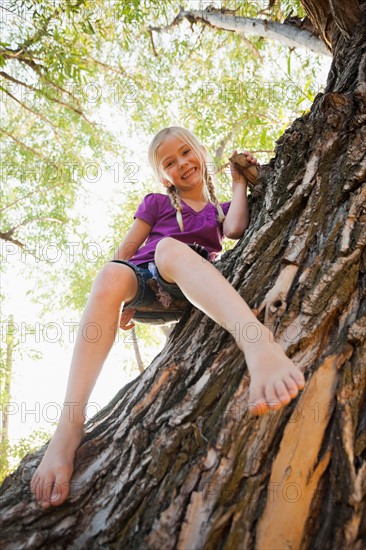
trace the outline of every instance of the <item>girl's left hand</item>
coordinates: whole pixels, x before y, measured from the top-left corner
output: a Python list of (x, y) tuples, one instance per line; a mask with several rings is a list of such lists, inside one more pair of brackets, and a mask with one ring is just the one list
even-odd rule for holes
[[(241, 182), (245, 181), (246, 184), (246, 179), (243, 175), (238, 169), (232, 161), (230, 161), (230, 169), (233, 182)], [(247, 161), (251, 164), (259, 167), (259, 163), (256, 157), (253, 156), (251, 152), (247, 151), (242, 151), (245, 156)], [(232, 154), (231, 156), (233, 156), (239, 153), (236, 149)]]
[(130, 323), (130, 322), (134, 315), (136, 311), (135, 309), (131, 308), (125, 308), (127, 309), (123, 309), (121, 315), (119, 324), (121, 329), (126, 330), (132, 329), (135, 325), (135, 323)]

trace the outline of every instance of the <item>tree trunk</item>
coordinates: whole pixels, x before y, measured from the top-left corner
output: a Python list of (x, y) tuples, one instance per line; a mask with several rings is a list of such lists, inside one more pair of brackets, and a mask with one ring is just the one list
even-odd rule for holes
[(134, 327), (131, 329), (132, 335), (132, 339), (135, 355), (135, 356), (139, 371), (141, 373), (144, 371), (145, 367), (142, 358), (138, 343), (138, 340), (135, 328)]
[[(13, 330), (6, 330), (6, 350), (4, 370), (0, 377), (0, 395), (4, 402), (11, 401), (11, 383), (13, 371), (14, 334)], [(8, 457), (9, 449), (9, 413), (4, 406), (0, 420), (0, 454), (2, 462), (0, 470), (4, 473), (9, 471), (9, 455)], [(9, 319), (6, 323), (6, 327), (14, 327), (14, 320), (13, 315), (9, 315)]]
[(275, 334), (289, 356), (303, 368), (308, 382), (296, 401), (280, 411), (258, 418), (250, 417), (247, 410), (248, 375), (245, 363), (231, 335), (192, 307), (171, 334), (163, 351), (139, 377), (123, 388), (112, 402), (87, 425), (87, 435), (78, 451), (70, 498), (61, 507), (44, 512), (34, 504), (28, 483), (46, 448), (26, 457), (17, 470), (4, 482), (2, 492), (2, 546), (8, 549), (110, 548), (167, 550), (172, 549), (347, 549), (360, 550), (366, 546), (366, 348), (365, 344), (366, 198), (366, 25), (362, 15), (349, 40), (334, 21), (331, 42), (335, 56), (326, 91), (316, 97), (311, 112), (294, 122), (277, 143), (276, 155), (264, 172), (261, 183), (266, 195), (251, 195), (251, 224), (244, 238), (218, 263), (218, 267)]

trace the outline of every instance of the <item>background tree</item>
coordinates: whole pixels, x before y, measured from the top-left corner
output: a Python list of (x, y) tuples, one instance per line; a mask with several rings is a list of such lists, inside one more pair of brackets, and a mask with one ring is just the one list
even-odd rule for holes
[(365, 3), (354, 0), (339, 10), (337, 0), (321, 0), (316, 3), (303, 1), (309, 17), (332, 49), (334, 59), (325, 92), (317, 95), (310, 111), (296, 120), (277, 143), (275, 157), (264, 167), (260, 185), (266, 195), (251, 196), (252, 223), (244, 238), (217, 265), (271, 329), (290, 357), (301, 365), (309, 381), (298, 400), (280, 412), (257, 419), (250, 418), (246, 409), (248, 383), (245, 364), (230, 335), (192, 308), (173, 331), (164, 350), (141, 376), (123, 388), (110, 404), (87, 425), (87, 434), (78, 452), (71, 497), (61, 508), (45, 512), (30, 504), (29, 480), (45, 449), (27, 457), (17, 471), (5, 481), (2, 490), (2, 537), (9, 548), (22, 544), (36, 548), (60, 545), (64, 548), (106, 547), (155, 548), (352, 548), (361, 549), (365, 544), (366, 439), (365, 372), (365, 189), (366, 170), (365, 151), (366, 67)]
[[(21, 438), (16, 444), (12, 443), (9, 436), (9, 426), (11, 417), (18, 405), (15, 401), (12, 394), (12, 381), (15, 371), (16, 358), (26, 356), (33, 359), (40, 359), (40, 355), (39, 351), (26, 346), (18, 333), (18, 327), (14, 320), (14, 316), (10, 315), (8, 319), (2, 318), (0, 350), (0, 401), (1, 405), (0, 422), (0, 481), (2, 482), (5, 477), (10, 474), (14, 467), (26, 454), (35, 450), (49, 439), (51, 432), (43, 429), (34, 430), (30, 436)], [(27, 327), (28, 332), (32, 332), (32, 327)]]

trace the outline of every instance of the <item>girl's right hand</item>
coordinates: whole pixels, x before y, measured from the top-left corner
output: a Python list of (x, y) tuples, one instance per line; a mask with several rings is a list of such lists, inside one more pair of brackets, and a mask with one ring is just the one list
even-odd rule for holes
[(130, 323), (130, 322), (134, 315), (136, 311), (135, 309), (131, 308), (126, 308), (128, 309), (123, 309), (120, 319), (120, 328), (123, 330), (127, 330), (131, 329), (135, 327), (135, 323)]

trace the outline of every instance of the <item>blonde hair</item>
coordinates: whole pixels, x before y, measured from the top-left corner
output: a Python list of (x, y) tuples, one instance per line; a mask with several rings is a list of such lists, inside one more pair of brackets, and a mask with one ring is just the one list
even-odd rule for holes
[[(205, 196), (211, 203), (215, 205), (218, 212), (218, 219), (221, 223), (225, 218), (224, 213), (215, 193), (214, 181), (213, 174), (209, 173), (207, 160), (210, 160), (210, 165), (215, 166), (209, 154), (205, 152), (197, 137), (191, 132), (184, 128), (176, 126), (172, 126), (163, 129), (156, 134), (149, 147), (148, 154), (149, 162), (158, 181), (163, 182), (164, 179), (170, 181), (157, 157), (158, 148), (162, 145), (165, 139), (169, 136), (177, 137), (189, 145), (199, 160), (203, 177)], [(181, 231), (184, 231), (181, 200), (178, 189), (173, 185), (167, 188), (167, 193), (173, 207), (176, 211), (176, 218)]]

